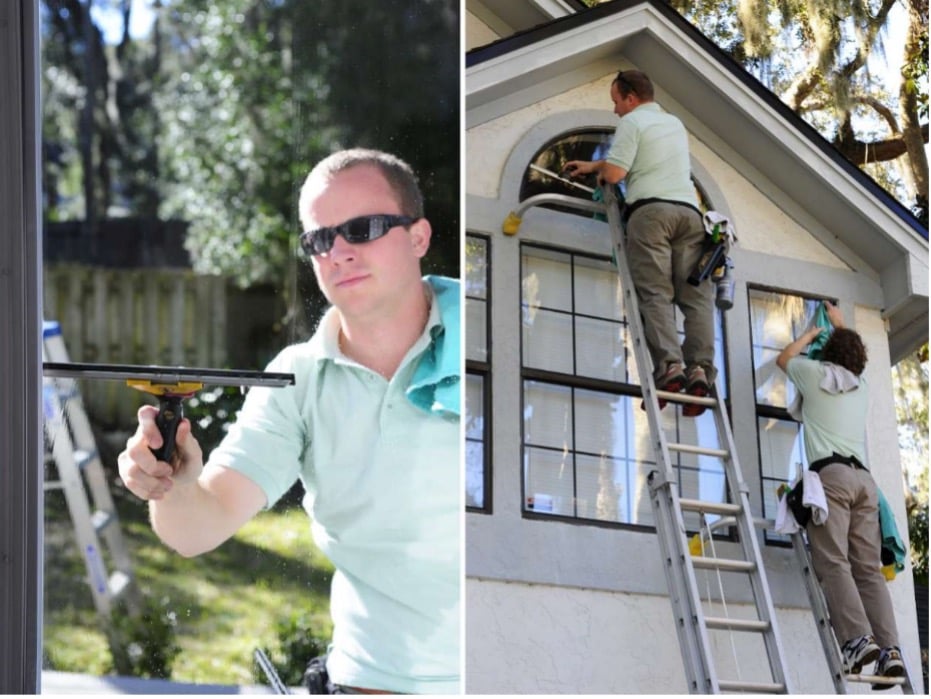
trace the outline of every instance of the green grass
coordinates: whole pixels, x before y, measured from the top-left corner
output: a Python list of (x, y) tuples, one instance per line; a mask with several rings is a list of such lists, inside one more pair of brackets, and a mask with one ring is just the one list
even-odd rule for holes
[[(298, 505), (284, 505), (259, 515), (234, 537), (214, 551), (194, 559), (181, 558), (158, 541), (148, 525), (145, 505), (127, 495), (118, 499), (122, 530), (132, 556), (137, 581), (143, 596), (174, 616), (174, 640), (181, 650), (171, 664), (171, 679), (187, 682), (227, 684), (254, 684), (252, 657), (255, 647), (263, 647), (277, 654), (280, 646), (278, 626), (297, 613), (309, 615), (312, 635), (325, 640), (331, 633), (328, 603), (332, 566), (312, 543), (308, 516)], [(49, 492), (46, 499), (45, 602), (43, 631), (46, 669), (106, 674), (112, 671), (112, 661), (104, 629), (94, 607), (62, 494)], [(276, 662), (283, 662), (281, 656), (272, 655)]]

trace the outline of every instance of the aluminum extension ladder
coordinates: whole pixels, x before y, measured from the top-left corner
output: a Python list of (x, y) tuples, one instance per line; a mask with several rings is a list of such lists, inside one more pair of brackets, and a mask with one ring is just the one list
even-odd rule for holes
[[(57, 470), (58, 480), (44, 482), (45, 491), (60, 489), (64, 492), (77, 542), (86, 567), (87, 579), (97, 611), (103, 618), (109, 618), (116, 602), (123, 599), (132, 614), (139, 612), (139, 597), (134, 581), (132, 562), (122, 535), (117, 514), (86, 412), (74, 379), (44, 377), (43, 382), (43, 403), (47, 458), (53, 460)], [(68, 355), (58, 322), (45, 322), (43, 329), (43, 360), (51, 362), (69, 362)]]
[[(649, 475), (650, 496), (690, 693), (710, 694), (724, 692), (787, 693), (791, 691), (786, 674), (784, 654), (778, 632), (776, 617), (749, 502), (749, 489), (742, 476), (722, 396), (720, 380), (715, 381), (713, 396), (702, 398), (656, 390), (653, 378), (652, 363), (644, 337), (642, 323), (624, 249), (622, 223), (613, 188), (605, 188), (604, 199), (639, 375), (658, 469)], [(709, 628), (762, 636), (772, 681), (749, 681), (719, 678), (709, 636)], [(756, 619), (741, 619), (706, 615), (703, 608), (695, 572), (696, 568), (748, 576), (757, 615)], [(680, 498), (670, 452), (707, 456), (721, 460), (730, 494), (730, 502), (709, 502)], [(668, 441), (661, 424), (659, 398), (675, 403), (703, 405), (713, 412), (718, 436), (718, 449)], [(733, 518), (742, 554), (738, 559), (690, 555), (683, 511)]]
[(914, 694), (914, 688), (908, 664), (903, 654), (903, 662), (905, 666), (905, 673), (903, 677), (894, 678), (863, 674), (847, 674), (844, 669), (840, 649), (831, 625), (827, 604), (820, 584), (816, 578), (812, 564), (809, 550), (802, 531), (800, 530), (792, 534), (792, 543), (798, 566), (801, 571), (815, 620), (816, 626), (835, 689), (836, 694), (848, 694), (848, 683), (888, 684), (900, 686), (903, 694)]
[[(653, 378), (652, 363), (646, 345), (636, 296), (625, 255), (622, 224), (614, 188), (605, 188), (603, 203), (560, 194), (543, 193), (528, 198), (504, 221), (503, 230), (507, 235), (516, 233), (524, 210), (543, 204), (557, 204), (606, 217), (612, 235), (614, 256), (618, 271), (657, 464), (663, 465), (649, 476), (649, 488), (689, 691), (701, 694), (728, 692), (763, 693), (789, 693), (791, 689), (786, 678), (784, 655), (778, 633), (774, 608), (750, 511), (747, 485), (742, 478), (718, 380), (715, 386), (714, 397), (696, 397), (656, 390)], [(771, 682), (724, 680), (717, 675), (708, 629), (762, 635), (770, 668)], [(756, 620), (707, 616), (703, 610), (694, 568), (748, 575), (757, 612)], [(680, 498), (670, 456), (674, 452), (715, 457), (722, 460), (732, 502), (705, 502)], [(721, 449), (669, 442), (661, 426), (658, 397), (673, 403), (691, 403), (705, 406), (713, 410)], [(725, 516), (736, 525), (743, 554), (742, 560), (690, 555), (683, 514), (687, 510), (704, 515)]]

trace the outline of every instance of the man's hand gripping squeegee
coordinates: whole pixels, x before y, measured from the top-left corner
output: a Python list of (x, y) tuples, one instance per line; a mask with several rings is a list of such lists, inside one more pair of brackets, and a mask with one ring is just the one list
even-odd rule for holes
[(267, 386), (278, 387), (295, 384), (294, 374), (236, 370), (224, 370), (197, 368), (79, 363), (62, 363), (44, 362), (43, 371), (46, 376), (68, 378), (125, 380), (127, 385), (157, 397), (159, 401), (159, 412), (156, 423), (163, 439), (163, 447), (151, 450), (158, 460), (170, 463), (173, 455), (177, 428), (183, 418), (183, 400), (192, 396), (206, 384), (226, 386)]

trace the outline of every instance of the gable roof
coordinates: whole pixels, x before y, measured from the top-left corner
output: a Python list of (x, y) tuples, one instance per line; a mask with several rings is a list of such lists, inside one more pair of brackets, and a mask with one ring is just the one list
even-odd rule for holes
[[(928, 339), (928, 232), (910, 211), (838, 152), (836, 148), (761, 83), (662, 0), (617, 0), (543, 23), (466, 53), (466, 124), (469, 128), (617, 71), (623, 58), (644, 70), (683, 113), (677, 112), (689, 129), (775, 201), (785, 205), (788, 213), (855, 271), (881, 284), (884, 295), (884, 315), (890, 323), (890, 351), (894, 362)], [(485, 6), (497, 4), (492, 0), (482, 0)]]

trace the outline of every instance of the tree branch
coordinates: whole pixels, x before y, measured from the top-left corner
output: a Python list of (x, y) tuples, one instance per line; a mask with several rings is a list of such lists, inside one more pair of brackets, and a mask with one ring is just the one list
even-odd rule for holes
[[(855, 165), (860, 166), (870, 163), (891, 161), (907, 152), (906, 143), (900, 134), (892, 138), (870, 142), (854, 139), (848, 139), (841, 142), (835, 142), (835, 145), (842, 154)], [(921, 128), (922, 139), (926, 145), (929, 141), (929, 124), (924, 124)]]

